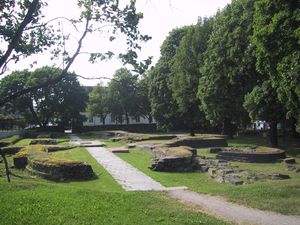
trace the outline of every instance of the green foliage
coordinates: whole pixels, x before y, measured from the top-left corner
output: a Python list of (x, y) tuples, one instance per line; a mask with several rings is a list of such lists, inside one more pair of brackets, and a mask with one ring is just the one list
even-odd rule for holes
[(255, 86), (253, 90), (245, 96), (245, 100), (244, 105), (245, 109), (248, 111), (249, 115), (253, 121), (258, 120), (262, 120), (270, 122), (276, 121), (276, 122), (280, 121), (283, 117), (284, 113), (284, 109), (282, 105), (278, 100), (277, 98), (276, 89), (273, 88), (270, 80), (264, 82), (260, 85)]
[(168, 129), (175, 127), (183, 123), (182, 119), (178, 110), (178, 106), (172, 95), (171, 84), (171, 68), (174, 61), (174, 57), (176, 53), (176, 50), (182, 38), (186, 32), (188, 28), (184, 27), (185, 28), (175, 29), (168, 34), (170, 35), (166, 38), (161, 47), (161, 55), (159, 60), (155, 67), (150, 70), (149, 75), (149, 97), (151, 105), (152, 113), (157, 122), (159, 128)]
[(263, 74), (268, 76), (272, 81), (272, 85), (277, 88), (277, 93), (280, 100), (288, 110), (287, 116), (298, 119), (298, 129), (300, 129), (300, 93), (299, 89), (300, 85), (300, 69), (299, 65), (300, 55), (300, 9), (300, 2), (296, 0), (286, 1), (282, 1), (278, 0), (274, 1), (268, 0), (260, 1), (256, 1), (255, 10), (254, 31), (253, 38), (253, 42), (256, 47), (257, 64), (257, 69)]
[[(32, 91), (6, 104), (5, 107), (6, 112), (13, 112), (21, 114), (28, 121), (40, 126), (47, 126), (50, 121), (54, 124), (58, 124), (63, 127), (82, 121), (82, 119), (79, 113), (85, 109), (87, 98), (87, 94), (84, 88), (79, 83), (75, 74), (69, 73), (63, 78), (56, 85), (52, 85)], [(1, 79), (0, 84), (1, 89), (0, 94), (1, 97), (18, 92), (26, 87), (37, 85), (60, 76), (62, 72), (60, 69), (52, 67), (45, 67), (34, 70), (34, 72), (29, 72), (26, 70), (13, 72), (12, 74)]]
[(149, 76), (145, 75), (138, 81), (137, 88), (137, 111), (136, 113), (145, 117), (148, 118), (150, 124), (152, 121), (151, 106), (149, 96), (149, 83), (150, 81)]
[(137, 88), (138, 78), (136, 75), (132, 75), (128, 69), (122, 68), (117, 70), (108, 86), (109, 109), (112, 114), (117, 117), (118, 122), (121, 123), (123, 122), (123, 115), (125, 115), (125, 119), (127, 124), (129, 123), (129, 116), (136, 114), (137, 108)]
[(204, 115), (200, 111), (198, 106), (200, 102), (197, 96), (197, 92), (199, 81), (201, 75), (199, 69), (200, 66), (203, 62), (203, 55), (207, 47), (207, 42), (210, 36), (212, 28), (212, 19), (204, 19), (203, 23), (188, 28), (186, 33), (180, 42), (179, 46), (176, 50), (176, 54), (174, 57), (174, 62), (172, 65), (172, 76), (171, 80), (172, 86), (172, 94), (177, 103), (179, 112), (182, 114), (185, 122), (191, 129), (191, 133), (193, 134), (195, 125), (199, 125), (200, 119), (204, 120)]
[(105, 87), (100, 84), (98, 84), (95, 88), (94, 86), (92, 92), (89, 93), (89, 100), (87, 109), (88, 115), (89, 117), (98, 116), (101, 118), (103, 125), (105, 124), (105, 119), (107, 115), (109, 112), (109, 106), (108, 91), (107, 87)]
[(204, 56), (204, 65), (201, 65), (201, 72), (202, 76), (199, 82), (198, 96), (201, 102), (200, 107), (205, 113), (208, 120), (213, 124), (223, 124), (223, 132), (226, 132), (226, 124), (230, 125), (231, 122), (239, 123), (247, 121), (247, 115), (242, 105), (244, 99), (244, 95), (249, 91), (251, 91), (256, 82), (258, 76), (255, 69), (255, 60), (254, 49), (250, 42), (250, 38), (252, 34), (252, 24), (254, 9), (254, 1), (238, 0), (240, 1), (234, 1), (214, 17), (214, 21), (213, 30), (208, 42), (207, 50)]
[[(138, 72), (142, 73), (147, 69), (151, 62), (151, 57), (139, 63), (137, 59), (138, 56), (136, 51), (141, 49), (140, 43), (148, 41), (151, 37), (140, 33), (138, 26), (140, 20), (144, 15), (137, 11), (135, 5), (136, 1), (129, 1), (128, 5), (120, 4), (118, 0), (105, 1), (82, 0), (78, 0), (77, 4), (79, 8), (79, 17), (70, 19), (65, 17), (55, 18), (47, 22), (39, 22), (43, 15), (40, 9), (47, 4), (39, 0), (26, 1), (14, 0), (9, 0), (1, 3), (1, 15), (0, 20), (1, 34), (0, 42), (3, 43), (0, 50), (0, 74), (5, 72), (7, 64), (13, 60), (17, 62), (21, 56), (28, 56), (35, 53), (47, 51), (50, 46), (52, 55), (50, 59), (57, 58), (61, 58), (64, 62), (64, 68), (56, 78), (46, 80), (42, 83), (26, 86), (22, 89), (14, 93), (8, 93), (4, 98), (0, 98), (0, 106), (1, 106), (12, 100), (31, 92), (58, 82), (63, 78), (65, 78), (70, 67), (81, 52), (84, 41), (89, 34), (97, 32), (103, 33), (103, 29), (107, 29), (108, 37), (109, 41), (113, 41), (121, 34), (127, 45), (126, 52), (119, 52), (118, 56), (123, 62), (131, 64)], [(61, 24), (67, 21), (79, 32), (79, 37), (75, 47), (70, 50), (66, 48), (70, 33), (64, 33), (60, 30)], [(94, 52), (90, 53), (90, 61), (94, 62), (98, 59), (102, 60), (111, 59), (116, 53), (109, 51), (105, 53), (101, 52)], [(76, 29), (79, 27), (83, 29)]]
[(55, 44), (60, 37), (59, 34), (53, 32), (53, 28), (51, 25), (43, 26), (41, 20), (43, 18), (42, 9), (48, 4), (44, 2), (37, 0), (32, 1), (12, 0), (1, 1), (0, 11), (1, 9), (0, 26), (0, 43), (6, 43), (0, 47), (0, 74), (6, 71), (7, 63), (10, 61), (18, 62), (21, 56), (26, 57), (44, 51)]

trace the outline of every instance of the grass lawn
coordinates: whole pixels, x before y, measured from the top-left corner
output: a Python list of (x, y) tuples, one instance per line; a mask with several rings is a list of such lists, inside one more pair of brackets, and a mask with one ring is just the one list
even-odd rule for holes
[[(189, 173), (180, 173), (158, 172), (152, 171), (147, 167), (150, 166), (152, 157), (151, 152), (137, 148), (126, 154), (120, 153), (117, 155), (133, 165), (159, 182), (166, 186), (186, 186), (193, 191), (223, 196), (231, 201), (243, 204), (248, 206), (265, 210), (270, 210), (286, 214), (295, 214), (300, 215), (300, 174), (287, 171), (287, 167), (281, 163), (234, 163), (243, 169), (249, 169), (257, 172), (270, 173), (282, 173), (290, 175), (292, 179), (277, 181), (273, 180), (261, 181), (251, 184), (236, 186), (228, 184), (221, 184), (216, 182), (210, 178), (207, 173), (201, 173), (197, 172)], [(233, 141), (229, 141), (229, 146), (252, 146), (256, 144), (255, 139), (249, 139), (245, 140), (241, 139), (234, 139)], [(198, 149), (198, 155), (215, 156), (215, 154), (208, 153), (206, 149)], [(294, 153), (298, 151), (297, 148), (286, 147), (290, 152)], [(258, 140), (259, 144), (263, 143), (263, 140)], [(299, 157), (297, 160), (300, 163)]]
[[(3, 167), (3, 163), (0, 163), (0, 207), (1, 215), (0, 224), (65, 224), (79, 224), (128, 225), (139, 224), (146, 225), (161, 224), (165, 225), (172, 224), (184, 225), (201, 224), (222, 225), (227, 223), (182, 204), (175, 200), (170, 198), (164, 192), (125, 192), (121, 188), (113, 179), (88, 153), (84, 148), (77, 148), (75, 149), (51, 153), (52, 156), (67, 159), (83, 160), (91, 164), (95, 173), (99, 176), (96, 180), (84, 181), (54, 182), (35, 177), (31, 177), (26, 171), (12, 169), (12, 172), (21, 176), (23, 178), (12, 177), (12, 182), (8, 183), (5, 178)], [(8, 157), (9, 163), (12, 164), (12, 157)]]

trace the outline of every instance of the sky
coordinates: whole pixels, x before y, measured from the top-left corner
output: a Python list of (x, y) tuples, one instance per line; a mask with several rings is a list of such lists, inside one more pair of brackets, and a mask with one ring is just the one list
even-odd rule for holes
[[(196, 24), (198, 17), (208, 17), (214, 15), (218, 10), (223, 8), (232, 0), (141, 0), (137, 0), (136, 6), (138, 11), (143, 13), (144, 17), (140, 22), (139, 28), (142, 33), (150, 35), (153, 39), (142, 45), (142, 49), (139, 53), (139, 59), (145, 59), (149, 56), (153, 56), (153, 66), (159, 58), (161, 45), (172, 29), (188, 25)], [(82, 54), (76, 60), (69, 70), (86, 77), (106, 77), (111, 78), (116, 70), (124, 66), (118, 59), (92, 64), (88, 62), (88, 55)], [(125, 50), (126, 46), (121, 37), (112, 43), (107, 41), (108, 34), (104, 33), (100, 33), (89, 35), (83, 44), (83, 50), (88, 52), (113, 50), (114, 51)], [(76, 17), (79, 12), (76, 6), (76, 1), (72, 0), (65, 0), (61, 1), (53, 0), (47, 0), (48, 6), (42, 10), (45, 16), (44, 20), (46, 21), (56, 17), (64, 16), (69, 18)], [(51, 61), (48, 53), (43, 53), (23, 60), (14, 65), (10, 64), (8, 74), (14, 70), (27, 69), (34, 60), (38, 63), (31, 69), (47, 65), (49, 66), (54, 65), (62, 67), (62, 60)], [(70, 40), (66, 46), (69, 50), (73, 50), (79, 35), (65, 22), (61, 22), (60, 25), (64, 32), (71, 32)], [(92, 86), (97, 84), (100, 80), (88, 80), (80, 79), (81, 84)], [(120, 0), (121, 3), (127, 0)], [(106, 79), (101, 82), (106, 82)]]

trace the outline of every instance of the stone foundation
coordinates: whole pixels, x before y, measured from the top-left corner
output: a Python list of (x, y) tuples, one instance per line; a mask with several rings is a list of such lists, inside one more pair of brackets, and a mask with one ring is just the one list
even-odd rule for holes
[(54, 180), (58, 180), (60, 181), (68, 179), (74, 179), (81, 180), (90, 179), (95, 177), (95, 175), (90, 165), (86, 163), (77, 161), (70, 161), (55, 159), (48, 158), (44, 159), (40, 159), (39, 158), (31, 160), (30, 161), (29, 166), (26, 168), (30, 171), (34, 173), (47, 179)]
[(57, 143), (57, 141), (56, 140), (48, 139), (45, 140), (41, 139), (42, 140), (36, 139), (38, 140), (32, 140), (30, 143), (30, 145), (56, 145)]
[(286, 156), (285, 152), (278, 149), (272, 148), (260, 147), (256, 147), (258, 148), (226, 148), (222, 151), (217, 153), (217, 154), (216, 158), (230, 161), (251, 162), (256, 162), (260, 163), (271, 162), (276, 160), (285, 158)]
[(192, 137), (182, 137), (184, 138), (180, 138), (172, 142), (168, 143), (165, 144), (165, 146), (169, 147), (188, 146), (193, 148), (197, 148), (216, 147), (226, 147), (227, 145), (227, 143), (225, 139), (224, 138), (216, 137), (203, 138), (199, 137), (194, 138)]

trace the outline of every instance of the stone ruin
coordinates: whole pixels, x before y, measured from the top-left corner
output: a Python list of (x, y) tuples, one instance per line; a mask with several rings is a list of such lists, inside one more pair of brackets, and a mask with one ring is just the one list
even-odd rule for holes
[(226, 140), (223, 137), (209, 135), (198, 137), (181, 136), (176, 138), (169, 142), (162, 144), (143, 144), (138, 146), (151, 150), (154, 156), (152, 165), (149, 168), (155, 171), (178, 172), (194, 171), (198, 168), (196, 157), (197, 159), (197, 152), (196, 148), (216, 146), (227, 146)]
[(251, 162), (255, 162), (262, 163), (275, 161), (279, 159), (283, 159), (287, 157), (286, 156), (285, 152), (279, 149), (266, 147), (258, 146), (257, 147), (253, 147), (233, 148), (220, 148), (220, 151), (217, 152), (217, 154), (216, 158), (230, 161)]
[[(52, 151), (65, 150), (75, 147), (71, 146), (35, 145), (37, 144), (24, 147), (20, 148), (16, 153), (13, 158), (14, 166), (18, 169), (25, 169), (34, 174), (50, 180), (61, 181), (70, 179), (75, 180), (83, 180), (90, 179), (96, 177), (90, 165), (84, 162), (72, 160), (64, 160), (51, 157), (48, 152)], [(11, 150), (14, 152), (15, 148)]]
[(157, 148), (153, 150), (154, 156), (153, 162), (149, 169), (151, 169), (155, 171), (174, 172), (183, 172), (194, 171), (196, 168), (196, 160), (197, 150), (189, 147), (183, 146), (179, 147), (167, 148), (165, 147), (161, 148)]
[[(229, 148), (225, 147), (209, 147), (209, 153), (217, 153), (216, 159), (203, 156), (197, 156), (197, 150), (190, 146), (199, 146), (203, 147), (203, 143), (213, 146), (218, 146), (209, 142), (202, 142), (196, 139), (188, 139), (192, 142), (188, 142), (186, 138), (185, 140), (176, 140), (178, 142), (155, 145), (142, 145), (140, 146), (152, 151), (154, 155), (153, 163), (149, 168), (155, 171), (174, 172), (184, 172), (193, 171), (208, 172), (209, 176), (217, 182), (222, 183), (227, 183), (235, 185), (247, 184), (252, 183), (258, 180), (264, 180), (268, 179), (275, 180), (290, 179), (289, 175), (278, 173), (272, 173), (268, 174), (258, 173), (248, 170), (241, 169), (236, 165), (231, 164), (229, 161), (251, 162), (267, 162), (281, 160), (288, 165), (288, 171), (300, 172), (300, 168), (295, 165), (290, 165), (291, 163), (295, 163), (295, 160), (289, 158), (285, 158), (286, 156), (284, 151), (278, 149), (263, 147)], [(191, 145), (185, 146), (174, 147), (182, 143)], [(218, 140), (217, 143), (221, 143), (226, 146), (223, 142)]]

